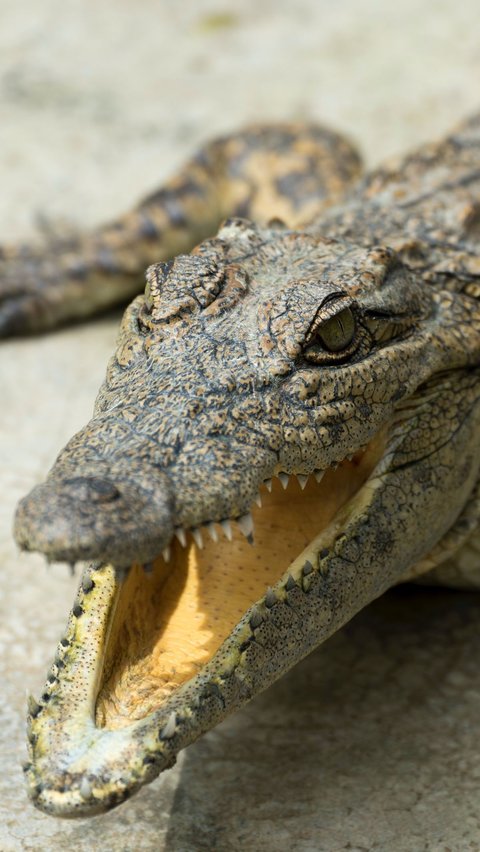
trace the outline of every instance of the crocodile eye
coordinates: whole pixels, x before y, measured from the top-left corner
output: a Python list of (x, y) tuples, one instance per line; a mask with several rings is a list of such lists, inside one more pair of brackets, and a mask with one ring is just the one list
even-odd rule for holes
[(346, 359), (356, 351), (358, 343), (357, 324), (355, 313), (350, 305), (339, 306), (337, 301), (337, 305), (330, 304), (324, 305), (315, 318), (306, 336), (303, 350), (303, 354), (306, 359), (316, 364), (337, 363)]
[(346, 307), (337, 314), (320, 323), (314, 334), (317, 342), (321, 343), (328, 352), (339, 353), (343, 351), (349, 347), (355, 335), (356, 325), (354, 314), (350, 308)]

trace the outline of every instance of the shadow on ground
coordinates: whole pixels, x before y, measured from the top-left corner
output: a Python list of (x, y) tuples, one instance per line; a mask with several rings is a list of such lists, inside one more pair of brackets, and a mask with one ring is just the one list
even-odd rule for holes
[(480, 650), (480, 599), (474, 594), (426, 590), (411, 586), (395, 590), (369, 607), (348, 626), (263, 695), (187, 751), (174, 797), (165, 848), (172, 852), (191, 850), (340, 850), (451, 850), (475, 848), (464, 838), (474, 836), (475, 802), (478, 798), (478, 732), (471, 727), (472, 705), (480, 698), (480, 674), (477, 663)]

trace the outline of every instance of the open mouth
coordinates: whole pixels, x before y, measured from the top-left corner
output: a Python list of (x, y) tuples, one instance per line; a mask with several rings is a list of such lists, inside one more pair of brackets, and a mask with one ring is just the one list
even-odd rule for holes
[(118, 589), (111, 620), (95, 714), (96, 725), (110, 729), (122, 728), (148, 715), (209, 662), (249, 608), (276, 586), (295, 560), (333, 519), (338, 511), (364, 484), (384, 448), (379, 437), (362, 452), (333, 469), (307, 477), (274, 477), (260, 493), (261, 508), (254, 508), (249, 519), (240, 526), (234, 522), (208, 526), (195, 530), (194, 537), (181, 530), (167, 553), (148, 566), (134, 565)]
[[(93, 566), (85, 571), (79, 593), (40, 702), (30, 701), (30, 737), (32, 760), (25, 766), (31, 796), (38, 807), (50, 813), (67, 816), (91, 814), (113, 807), (174, 762), (176, 753), (307, 654), (321, 640), (299, 643), (282, 638), (296, 631), (283, 631), (281, 605), (286, 606), (296, 621), (295, 592), (303, 596), (310, 577), (318, 577), (318, 537), (334, 541), (359, 499), (386, 447), (386, 430), (382, 430), (363, 450), (334, 468), (305, 477), (280, 474), (261, 488), (260, 505), (240, 521), (208, 525), (193, 531), (179, 530), (168, 551), (147, 566), (135, 564), (122, 576), (111, 565)], [(257, 654), (263, 655), (261, 683), (255, 682)], [(278, 635), (270, 632), (276, 618)]]

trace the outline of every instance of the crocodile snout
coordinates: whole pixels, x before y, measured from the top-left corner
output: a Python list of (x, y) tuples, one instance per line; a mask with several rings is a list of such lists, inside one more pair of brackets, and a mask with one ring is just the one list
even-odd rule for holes
[(92, 475), (83, 475), (64, 477), (51, 477), (43, 484), (37, 486), (20, 502), (15, 517), (14, 532), (17, 542), (23, 550), (43, 552), (48, 560), (73, 562), (80, 560), (108, 561), (120, 567), (136, 562), (146, 562), (158, 555), (168, 543), (172, 535), (172, 500), (167, 476), (158, 472), (154, 484), (150, 481), (147, 487), (141, 479)]

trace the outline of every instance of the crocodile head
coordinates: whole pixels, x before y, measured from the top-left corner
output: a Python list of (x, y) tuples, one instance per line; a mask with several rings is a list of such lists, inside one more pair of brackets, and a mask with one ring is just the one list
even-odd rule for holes
[(147, 291), (128, 307), (92, 420), (61, 452), (47, 480), (22, 501), (16, 515), (16, 538), (21, 546), (56, 560), (96, 560), (86, 571), (43, 695), (29, 704), (31, 761), (25, 766), (31, 797), (42, 810), (59, 815), (86, 815), (113, 807), (174, 762), (176, 752), (266, 686), (421, 559), (448, 530), (468, 498), (478, 467), (468, 410), (463, 419), (447, 403), (468, 379), (471, 354), (479, 346), (464, 347), (470, 320), (465, 305), (448, 292), (436, 293), (408, 271), (389, 248), (361, 247), (279, 227), (259, 229), (244, 220), (228, 220), (217, 236), (184, 257), (149, 268)]

